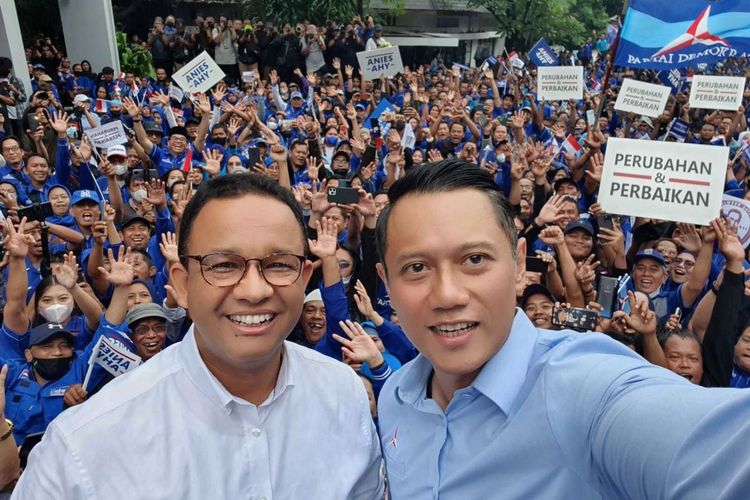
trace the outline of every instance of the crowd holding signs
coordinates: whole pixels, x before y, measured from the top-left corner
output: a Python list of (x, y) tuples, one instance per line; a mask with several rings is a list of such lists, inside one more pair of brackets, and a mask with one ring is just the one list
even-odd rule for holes
[(750, 483), (748, 449), (738, 437), (750, 428), (750, 285), (746, 285), (750, 239), (750, 45), (742, 30), (750, 8), (738, 0), (719, 2), (633, 0), (621, 26), (616, 21), (574, 51), (555, 51), (543, 37), (528, 49), (483, 55), (471, 63), (434, 58), (407, 65), (371, 17), (338, 23), (281, 25), (249, 19), (157, 17), (141, 41), (153, 55), (155, 78), (71, 61), (44, 39), (27, 51), (34, 92), (26, 96), (7, 60), (0, 58), (0, 211), (3, 217), (1, 381), (0, 486), (13, 482), (24, 467), (13, 498), (76, 498), (169, 496), (191, 498), (554, 498), (573, 490), (582, 498), (742, 498)]

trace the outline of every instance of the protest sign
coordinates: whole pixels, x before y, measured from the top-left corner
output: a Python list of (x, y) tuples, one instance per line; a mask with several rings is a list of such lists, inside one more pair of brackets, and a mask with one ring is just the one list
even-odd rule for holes
[(539, 100), (563, 100), (574, 99), (579, 100), (583, 98), (583, 91), (584, 83), (582, 66), (544, 66), (538, 68), (537, 93)]
[(94, 365), (97, 364), (103, 368), (112, 375), (116, 377), (125, 373), (135, 368), (141, 364), (142, 360), (138, 355), (131, 352), (120, 342), (102, 335), (96, 343), (89, 359), (89, 366), (83, 382), (83, 387), (86, 391)]
[(630, 139), (610, 138), (607, 143), (607, 149), (598, 200), (604, 210), (608, 213), (705, 225), (720, 213), (729, 149), (726, 147)]
[(665, 108), (671, 92), (670, 87), (648, 83), (626, 78), (623, 83), (618, 95), (615, 105), (615, 110), (633, 113), (651, 117), (656, 117), (660, 115)]
[(225, 73), (221, 69), (205, 50), (192, 60), (178, 71), (172, 75), (173, 81), (177, 83), (182, 90), (189, 93), (204, 92), (208, 90), (225, 77)]
[(679, 68), (673, 68), (671, 69), (658, 72), (657, 75), (658, 79), (665, 85), (670, 87), (672, 95), (675, 95), (681, 91), (684, 84), (685, 83), (683, 70)]
[(381, 74), (387, 77), (392, 77), (404, 71), (399, 48), (396, 46), (386, 48), (360, 52), (357, 53), (358, 62), (363, 72), (363, 78), (367, 80), (374, 80), (380, 78)]
[(402, 146), (407, 149), (414, 149), (416, 142), (416, 136), (412, 127), (411, 124), (407, 122), (405, 126), (401, 143)]
[(535, 66), (539, 67), (544, 66), (559, 66), (559, 59), (555, 53), (544, 38), (540, 38), (534, 46), (529, 50), (529, 56)]
[(184, 97), (184, 93), (178, 86), (173, 84), (174, 85), (170, 85), (169, 90), (169, 94), (168, 94), (170, 98), (180, 103), (181, 103)]
[(724, 194), (721, 208), (723, 216), (730, 222), (737, 227), (737, 235), (745, 249), (750, 243), (750, 202), (730, 195)]
[(89, 138), (92, 144), (98, 148), (106, 149), (112, 146), (124, 144), (128, 142), (128, 138), (123, 128), (122, 122), (117, 120), (86, 131), (85, 133)]
[(689, 105), (691, 108), (710, 109), (737, 111), (742, 102), (745, 81), (745, 77), (734, 77), (699, 75), (694, 75), (689, 100)]

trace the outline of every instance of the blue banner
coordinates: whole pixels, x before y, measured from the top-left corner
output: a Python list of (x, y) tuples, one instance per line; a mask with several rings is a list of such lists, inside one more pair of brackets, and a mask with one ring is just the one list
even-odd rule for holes
[(684, 83), (685, 71), (678, 68), (672, 68), (674, 69), (661, 71), (657, 73), (658, 79), (666, 86), (671, 87), (671, 92), (674, 96), (681, 91), (685, 82)]
[(559, 59), (555, 53), (543, 37), (529, 50), (529, 57), (536, 67), (544, 66), (559, 66)]
[(615, 64), (626, 67), (663, 70), (681, 67), (689, 67), (721, 61), (729, 57), (742, 57), (750, 52), (750, 3), (746, 0), (723, 0), (719, 2), (704, 0), (681, 0), (677, 9), (674, 2), (666, 0), (632, 0), (623, 25)]
[[(393, 105), (386, 98), (382, 98), (378, 105), (368, 117), (365, 121), (362, 126), (363, 128), (370, 129), (370, 121), (373, 119), (379, 119), (381, 115), (385, 112), (391, 112), (395, 111)], [(381, 130), (382, 135), (386, 133)]]

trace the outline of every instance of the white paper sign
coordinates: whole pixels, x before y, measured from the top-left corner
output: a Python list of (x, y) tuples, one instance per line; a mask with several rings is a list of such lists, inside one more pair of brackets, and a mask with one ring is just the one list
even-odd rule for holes
[(694, 75), (692, 82), (689, 103), (690, 108), (711, 109), (737, 111), (742, 101), (745, 83), (745, 77), (710, 76), (706, 75)]
[(563, 100), (574, 99), (579, 100), (583, 98), (584, 83), (582, 66), (545, 66), (537, 68), (538, 77), (537, 80), (537, 94), (539, 100)]
[(607, 213), (706, 225), (720, 213), (729, 151), (727, 147), (629, 139), (610, 138), (608, 142), (598, 201)]
[(95, 128), (85, 131), (91, 142), (95, 147), (105, 149), (115, 145), (120, 145), (128, 142), (128, 138), (124, 130), (122, 122), (117, 120)]
[(392, 77), (404, 71), (399, 48), (396, 46), (386, 48), (360, 52), (357, 53), (359, 64), (363, 72), (364, 79), (369, 80), (379, 79), (382, 74), (388, 77)]
[(141, 358), (137, 355), (120, 346), (119, 343), (112, 340), (102, 335), (97, 343), (94, 353), (93, 362), (101, 366), (111, 374), (116, 377), (125, 373), (135, 368), (141, 364)]
[(184, 97), (184, 92), (175, 84), (173, 84), (169, 86), (169, 97), (181, 103)]
[(192, 93), (197, 92), (205, 92), (225, 77), (225, 73), (221, 69), (205, 50), (174, 74), (172, 78), (179, 86), (183, 91)]
[(737, 235), (744, 247), (747, 248), (750, 243), (750, 202), (740, 198), (725, 194), (723, 197), (722, 210), (722, 215), (737, 227)]
[(626, 78), (623, 83), (618, 95), (615, 105), (616, 110), (652, 117), (657, 117), (664, 111), (671, 91), (670, 87), (648, 83)]

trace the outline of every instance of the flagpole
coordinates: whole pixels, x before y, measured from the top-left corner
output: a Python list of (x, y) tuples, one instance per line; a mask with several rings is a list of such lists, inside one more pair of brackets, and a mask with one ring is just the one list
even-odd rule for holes
[(623, 23), (618, 30), (617, 35), (609, 51), (610, 58), (607, 65), (607, 69), (605, 73), (605, 80), (602, 87), (602, 95), (599, 104), (597, 108), (595, 117), (597, 124), (603, 111), (606, 98), (606, 94), (609, 89), (612, 70), (616, 56), (624, 24), (625, 19), (631, 0), (625, 0), (623, 10)]
[(99, 349), (103, 337), (100, 336), (96, 343), (89, 359), (87, 372), (86, 372), (82, 387), (84, 391), (87, 391), (87, 387), (91, 376), (94, 364), (93, 361)]

